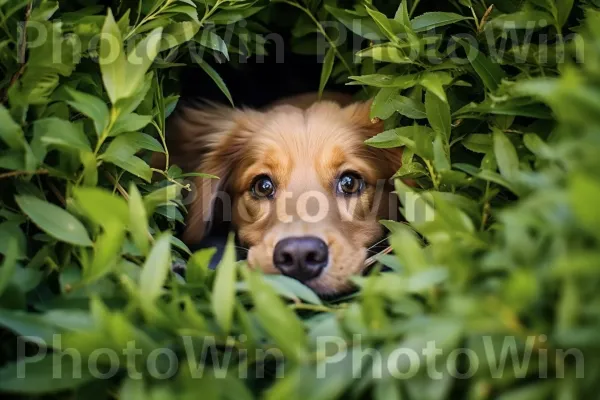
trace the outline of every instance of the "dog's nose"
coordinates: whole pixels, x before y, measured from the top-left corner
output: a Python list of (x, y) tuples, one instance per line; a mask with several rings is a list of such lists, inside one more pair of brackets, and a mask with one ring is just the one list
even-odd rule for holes
[(279, 269), (283, 274), (301, 281), (307, 281), (316, 277), (321, 273), (328, 263), (328, 246), (324, 241), (316, 237), (292, 237), (284, 239), (278, 242), (274, 250), (274, 254), (273, 259), (275, 267)]

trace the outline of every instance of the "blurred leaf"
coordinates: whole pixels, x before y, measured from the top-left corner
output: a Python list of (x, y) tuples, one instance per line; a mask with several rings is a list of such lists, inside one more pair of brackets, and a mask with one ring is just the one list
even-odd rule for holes
[(106, 190), (99, 188), (85, 188), (81, 187), (74, 190), (73, 194), (77, 202), (78, 206), (87, 217), (96, 224), (100, 226), (104, 226), (110, 223), (116, 222), (124, 228), (128, 225), (129, 213), (127, 202), (122, 198), (117, 196)]
[(186, 281), (193, 285), (203, 284), (210, 270), (210, 263), (216, 253), (216, 248), (208, 248), (206, 249), (202, 249), (194, 252), (190, 258), (186, 267)]
[(495, 128), (493, 133), (494, 145), (494, 150), (500, 171), (503, 177), (509, 180), (512, 180), (516, 178), (519, 171), (519, 161), (517, 153), (512, 143), (503, 132)]
[(171, 247), (170, 234), (166, 233), (157, 238), (141, 271), (139, 285), (139, 291), (142, 301), (142, 305), (148, 309), (151, 309), (158, 298), (160, 297), (171, 266)]
[[(92, 381), (94, 378), (91, 370), (87, 368), (82, 368), (80, 364), (74, 362), (72, 357), (55, 357), (48, 355), (40, 358), (30, 357), (35, 359), (33, 360), (27, 358), (15, 363), (6, 365), (0, 371), (0, 390), (7, 393), (36, 395), (34, 394), (54, 393), (77, 388), (88, 382)], [(63, 371), (64, 373), (56, 375), (56, 371)], [(75, 373), (72, 371), (81, 371)]]
[(265, 281), (272, 284), (274, 289), (281, 295), (289, 299), (298, 301), (301, 300), (311, 304), (322, 305), (323, 303), (315, 293), (309, 288), (298, 281), (283, 275), (274, 275), (270, 276), (266, 276)]
[(600, 235), (600, 211), (591, 200), (600, 198), (600, 185), (586, 175), (578, 174), (571, 177), (569, 184), (569, 193), (570, 203), (574, 212), (580, 223), (584, 226), (591, 232), (597, 235)]
[(245, 278), (249, 286), (255, 307), (256, 317), (260, 322), (264, 329), (274, 341), (283, 354), (293, 360), (299, 361), (304, 357), (307, 338), (306, 333), (302, 324), (296, 317), (293, 311), (287, 307), (268, 284), (264, 282), (260, 274), (256, 272), (243, 269)]
[(227, 334), (232, 330), (233, 315), (235, 307), (235, 289), (237, 270), (235, 255), (234, 239), (231, 234), (228, 238), (223, 257), (217, 269), (213, 291), (211, 304), (213, 312), (218, 323), (224, 333)]
[(149, 236), (148, 218), (143, 201), (142, 197), (136, 186), (132, 183), (129, 188), (129, 228), (132, 234), (133, 240), (139, 250), (145, 255), (148, 253), (149, 247)]
[(10, 283), (15, 272), (17, 267), (18, 247), (18, 243), (16, 238), (10, 238), (7, 244), (7, 250), (3, 261), (0, 265), (0, 298)]

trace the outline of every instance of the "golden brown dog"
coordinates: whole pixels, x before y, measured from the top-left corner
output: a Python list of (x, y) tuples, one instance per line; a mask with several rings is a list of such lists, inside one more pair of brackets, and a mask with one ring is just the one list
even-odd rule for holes
[(402, 149), (377, 149), (366, 146), (364, 141), (382, 131), (382, 122), (369, 119), (371, 102), (353, 102), (350, 97), (340, 94), (328, 94), (318, 102), (316, 95), (308, 94), (280, 101), (263, 110), (237, 109), (210, 104), (179, 107), (169, 120), (167, 134), (171, 162), (187, 172), (193, 171), (216, 175), (221, 179), (196, 178), (196, 195), (190, 204), (183, 240), (190, 245), (199, 242), (206, 234), (208, 225), (215, 217), (232, 222), (241, 243), (249, 248), (248, 261), (250, 266), (274, 274), (282, 273), (300, 280), (320, 294), (336, 294), (348, 288), (350, 276), (362, 272), (369, 246), (382, 237), (383, 231), (378, 219), (387, 218), (398, 208), (391, 203), (393, 186), (390, 179), (401, 166)]

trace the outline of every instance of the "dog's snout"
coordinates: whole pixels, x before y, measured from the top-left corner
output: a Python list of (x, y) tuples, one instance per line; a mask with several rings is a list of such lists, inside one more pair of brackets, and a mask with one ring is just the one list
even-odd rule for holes
[(322, 240), (316, 237), (293, 237), (284, 239), (278, 242), (274, 250), (273, 260), (275, 267), (279, 269), (283, 274), (302, 281), (307, 281), (319, 276), (328, 263), (329, 252), (327, 244)]

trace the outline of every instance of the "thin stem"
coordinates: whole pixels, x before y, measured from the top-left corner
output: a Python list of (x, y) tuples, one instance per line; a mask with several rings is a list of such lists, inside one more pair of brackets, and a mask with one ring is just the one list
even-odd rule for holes
[(438, 179), (433, 166), (429, 160), (424, 160), (429, 172), (433, 183), (436, 190), (439, 190), (439, 184)]
[(167, 172), (159, 169), (153, 168), (151, 168), (151, 171), (159, 174), (166, 178), (167, 180), (168, 181), (188, 191), (191, 191), (191, 188), (190, 184), (184, 185), (179, 182), (168, 176)]
[(297, 303), (290, 305), (290, 308), (294, 310), (306, 310), (320, 312), (333, 312), (338, 311), (332, 308), (324, 306), (310, 304), (302, 303)]
[(0, 175), (0, 180), (14, 177), (32, 175), (45, 175), (49, 174), (49, 171), (44, 169), (39, 169), (41, 170), (33, 171), (13, 171), (1, 174)]
[(477, 16), (473, 7), (469, 7), (474, 19), (478, 33), (479, 32), (481, 31), (481, 29), (478, 17)]
[(116, 178), (111, 174), (107, 171), (104, 172), (106, 176), (113, 185), (115, 188), (121, 195), (125, 200), (129, 200), (129, 196), (127, 192), (122, 186), (119, 182), (117, 178)]

